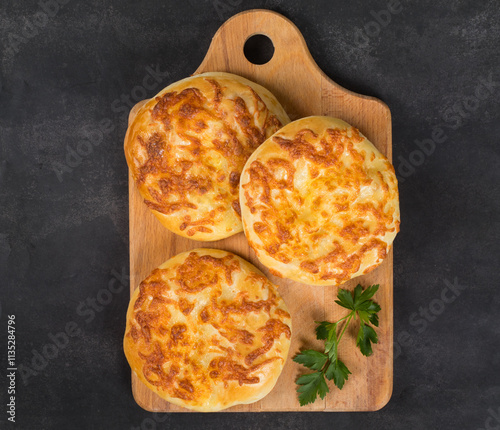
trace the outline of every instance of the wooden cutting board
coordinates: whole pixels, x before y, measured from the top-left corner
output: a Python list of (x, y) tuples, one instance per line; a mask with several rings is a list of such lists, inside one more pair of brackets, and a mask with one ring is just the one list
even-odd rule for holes
[[(297, 399), (295, 379), (307, 370), (292, 361), (292, 357), (304, 347), (320, 348), (321, 344), (315, 339), (315, 320), (336, 320), (347, 312), (335, 304), (337, 287), (308, 286), (273, 276), (259, 262), (249, 247), (243, 233), (218, 242), (197, 242), (175, 235), (162, 226), (145, 205), (129, 173), (130, 253), (131, 293), (150, 272), (166, 260), (183, 251), (200, 247), (219, 248), (234, 252), (256, 265), (277, 285), (292, 315), (293, 333), (289, 357), (277, 384), (270, 394), (257, 403), (232, 407), (226, 412), (287, 411), (371, 411), (381, 409), (391, 397), (393, 377), (393, 257), (391, 251), (382, 265), (372, 272), (347, 283), (342, 287), (352, 289), (359, 283), (366, 287), (377, 282), (382, 286), (375, 297), (382, 309), (380, 313), (379, 341), (371, 357), (364, 357), (355, 346), (356, 324), (351, 324), (341, 344), (340, 356), (352, 373), (341, 392), (330, 382), (330, 392), (326, 398), (301, 408)], [(243, 76), (266, 87), (276, 96), (292, 119), (313, 115), (326, 115), (340, 118), (356, 127), (383, 153), (391, 160), (392, 153), (390, 109), (379, 100), (351, 92), (336, 84), (321, 71), (311, 56), (301, 33), (293, 23), (278, 13), (265, 10), (250, 10), (236, 15), (223, 24), (214, 36), (206, 56), (195, 74), (211, 71), (229, 72)], [(152, 392), (133, 374), (132, 379), (133, 394), (138, 404), (147, 411), (166, 412), (190, 412), (184, 408), (170, 404)], [(243, 49), (246, 40), (254, 34), (263, 34), (270, 38), (275, 48), (274, 55), (268, 63), (261, 65), (253, 64), (246, 59)]]

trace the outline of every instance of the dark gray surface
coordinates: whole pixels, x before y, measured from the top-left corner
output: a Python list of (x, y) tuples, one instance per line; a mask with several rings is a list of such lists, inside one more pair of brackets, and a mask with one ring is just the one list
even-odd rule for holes
[[(5, 412), (0, 412), (0, 427), (25, 429), (234, 428), (264, 429), (339, 428), (478, 429), (499, 426), (500, 402), (499, 305), (498, 275), (500, 227), (499, 218), (500, 53), (500, 7), (496, 1), (402, 1), (398, 14), (380, 13), (389, 7), (385, 1), (237, 1), (71, 1), (44, 16), (37, 1), (2, 1), (0, 8), (0, 206), (1, 364), (6, 369), (7, 314), (16, 315), (17, 364), (32, 368), (34, 353), (58, 354), (46, 363), (36, 363), (38, 375), (17, 376), (16, 425), (9, 423)], [(189, 414), (153, 415), (142, 410), (134, 403), (130, 388), (130, 372), (121, 347), (128, 293), (111, 271), (128, 273), (128, 225), (127, 170), (122, 148), (126, 124), (124, 104), (116, 99), (154, 95), (161, 87), (193, 72), (202, 60), (213, 34), (225, 19), (238, 11), (259, 7), (275, 9), (294, 21), (303, 33), (315, 60), (332, 79), (349, 89), (381, 98), (392, 108), (394, 160), (400, 179), (402, 227), (395, 244), (395, 335), (394, 394), (389, 404), (377, 413)], [(133, 88), (143, 82), (149, 65), (169, 74), (147, 82), (149, 89)], [(52, 336), (67, 329), (80, 333), (74, 337), (58, 336), (61, 348), (51, 350)], [(428, 155), (420, 156), (416, 141), (435, 137), (434, 149), (427, 141)], [(1, 404), (7, 404), (5, 370), (1, 369)], [(407, 178), (401, 159), (419, 164)], [(59, 180), (53, 166), (68, 165)], [(37, 20), (42, 27), (36, 35), (28, 26)], [(375, 14), (390, 23), (376, 26)], [(80, 152), (92, 150), (87, 156), (75, 157), (78, 144)], [(92, 305), (94, 299), (110, 303), (104, 306)], [(421, 317), (430, 306), (435, 314)], [(90, 130), (92, 146), (84, 142)], [(449, 289), (449, 282), (465, 287)]]

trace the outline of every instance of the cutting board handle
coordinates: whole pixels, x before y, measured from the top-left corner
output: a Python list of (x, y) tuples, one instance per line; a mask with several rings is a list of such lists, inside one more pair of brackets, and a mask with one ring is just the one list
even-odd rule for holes
[[(304, 65), (304, 60), (309, 62), (322, 73), (310, 54), (305, 41), (299, 29), (288, 19), (277, 12), (261, 9), (255, 9), (242, 12), (228, 19), (215, 34), (205, 57), (195, 74), (210, 70), (213, 63), (220, 63), (221, 52), (224, 54), (224, 69), (233, 71), (251, 67), (266, 69), (286, 66), (290, 67), (298, 58)], [(274, 53), (271, 59), (265, 64), (254, 64), (245, 57), (244, 50), (245, 42), (254, 35), (264, 35), (270, 38), (274, 47)]]

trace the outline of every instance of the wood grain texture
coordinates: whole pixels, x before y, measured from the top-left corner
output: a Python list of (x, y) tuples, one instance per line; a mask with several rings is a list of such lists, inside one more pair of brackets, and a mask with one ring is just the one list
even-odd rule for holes
[[(303, 347), (321, 347), (314, 335), (315, 321), (326, 319), (332, 320), (344, 315), (346, 311), (334, 303), (338, 287), (308, 286), (272, 276), (258, 261), (242, 233), (218, 242), (197, 242), (175, 235), (164, 228), (145, 205), (129, 173), (130, 254), (131, 293), (152, 270), (171, 257), (181, 252), (199, 247), (221, 248), (235, 253), (255, 264), (277, 285), (292, 315), (293, 333), (289, 357), (276, 386), (269, 395), (257, 403), (229, 408), (226, 412), (287, 411), (371, 411), (381, 409), (388, 401), (392, 393), (393, 367), (393, 261), (392, 250), (385, 261), (375, 271), (344, 284), (343, 288), (353, 289), (358, 282), (365, 286), (378, 282), (381, 287), (375, 298), (382, 308), (380, 313), (379, 342), (374, 348), (373, 357), (364, 357), (355, 346), (356, 323), (351, 325), (340, 347), (340, 356), (353, 373), (341, 391), (330, 382), (330, 392), (324, 400), (319, 399), (311, 405), (300, 407), (297, 399), (295, 381), (305, 370), (290, 359)], [(236, 15), (223, 24), (214, 37), (205, 58), (194, 74), (212, 71), (230, 72), (243, 76), (266, 87), (276, 96), (292, 119), (313, 115), (327, 115), (341, 118), (359, 129), (383, 153), (391, 160), (392, 155), (391, 118), (389, 108), (379, 100), (353, 93), (336, 84), (321, 71), (313, 59), (300, 32), (293, 23), (281, 15), (268, 10), (251, 10)], [(137, 403), (146, 410), (160, 412), (190, 412), (183, 408), (169, 404), (144, 386), (136, 376), (132, 374), (132, 390)], [(272, 40), (275, 50), (272, 60), (263, 65), (254, 65), (247, 60), (243, 52), (245, 41), (254, 34), (265, 34)]]

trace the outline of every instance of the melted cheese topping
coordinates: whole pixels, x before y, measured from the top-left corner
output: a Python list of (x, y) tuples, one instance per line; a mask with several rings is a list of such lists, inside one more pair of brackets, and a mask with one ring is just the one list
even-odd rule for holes
[(341, 120), (325, 117), (308, 117), (291, 123), (283, 128), (259, 147), (249, 159), (241, 176), (240, 198), (244, 230), (249, 242), (260, 260), (274, 274), (312, 285), (339, 285), (356, 276), (369, 272), (383, 261), (399, 229), (399, 204), (397, 182), (393, 166), (358, 130)]
[(176, 82), (163, 90), (154, 98), (144, 103), (137, 111), (133, 110), (125, 141), (126, 158), (133, 177), (146, 204), (166, 227), (175, 233), (195, 240), (218, 240), (240, 232), (242, 228), (238, 194), (240, 174), (247, 159), (258, 146), (289, 120), (283, 109), (271, 93), (264, 88), (239, 76), (223, 73), (205, 73)]
[(147, 386), (169, 402), (198, 411), (217, 411), (237, 404), (254, 402), (265, 396), (274, 386), (286, 360), (291, 336), (291, 320), (288, 311), (275, 286), (256, 268), (236, 255), (220, 250), (198, 249), (177, 255), (152, 272), (134, 293), (130, 301), (124, 345), (125, 354), (133, 370)]

